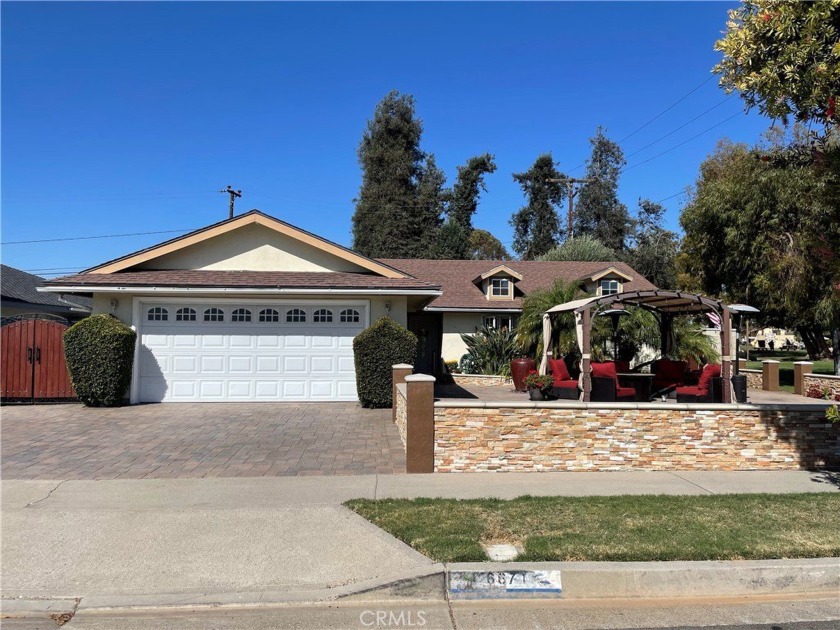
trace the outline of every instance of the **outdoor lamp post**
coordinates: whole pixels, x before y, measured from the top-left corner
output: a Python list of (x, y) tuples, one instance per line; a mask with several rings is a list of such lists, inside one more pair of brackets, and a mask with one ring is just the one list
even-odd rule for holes
[(740, 352), (741, 330), (742, 318), (745, 314), (761, 312), (759, 310), (748, 305), (740, 304), (735, 304), (728, 307), (735, 315), (736, 335), (736, 346), (734, 374), (731, 379), (737, 403), (746, 403), (746, 376), (740, 374)]
[(613, 349), (613, 357), (615, 363), (618, 359), (618, 350), (617, 341), (618, 337), (617, 333), (617, 329), (620, 317), (628, 314), (627, 311), (621, 308), (613, 308), (600, 313), (598, 315), (609, 316), (611, 320), (613, 333), (612, 337)]

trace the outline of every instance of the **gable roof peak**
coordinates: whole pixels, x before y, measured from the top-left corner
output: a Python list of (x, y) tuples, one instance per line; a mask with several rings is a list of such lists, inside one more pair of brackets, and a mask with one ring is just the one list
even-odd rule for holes
[(343, 246), (269, 215), (256, 208), (246, 212), (177, 237), (85, 270), (81, 273), (106, 274), (124, 271), (142, 263), (211, 239), (248, 225), (257, 224), (357, 265), (367, 271), (389, 278), (405, 278), (407, 274), (384, 262), (375, 260), (353, 251)]

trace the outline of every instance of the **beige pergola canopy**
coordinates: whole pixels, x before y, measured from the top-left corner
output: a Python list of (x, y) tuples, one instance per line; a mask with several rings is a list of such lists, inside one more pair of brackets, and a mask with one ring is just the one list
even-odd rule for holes
[(545, 374), (551, 354), (552, 317), (562, 313), (574, 313), (578, 344), (582, 354), (581, 371), (583, 400), (589, 402), (591, 387), (591, 349), (590, 338), (592, 317), (602, 311), (629, 306), (641, 307), (656, 313), (659, 318), (663, 355), (673, 348), (672, 320), (674, 316), (713, 313), (719, 317), (721, 332), (721, 375), (723, 379), (723, 402), (730, 402), (731, 396), (729, 385), (732, 358), (731, 353), (731, 343), (730, 308), (718, 300), (701, 295), (675, 291), (649, 290), (628, 292), (579, 299), (555, 306), (543, 314), (543, 353), (540, 372)]

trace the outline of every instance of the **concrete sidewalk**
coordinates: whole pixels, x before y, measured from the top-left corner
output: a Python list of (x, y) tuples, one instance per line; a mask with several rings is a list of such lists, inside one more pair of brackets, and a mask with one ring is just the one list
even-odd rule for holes
[(417, 576), (439, 571), (440, 567), (340, 505), (350, 498), (426, 497), (514, 497), (524, 495), (710, 494), (740, 492), (840, 492), (837, 474), (798, 472), (590, 473), (453, 474), (300, 478), (255, 478), (87, 481), (3, 481), (2, 486), (2, 597), (49, 598), (82, 598), (87, 606), (182, 604), (224, 602), (256, 603), (264, 598), (304, 601), (333, 597), (409, 575)]

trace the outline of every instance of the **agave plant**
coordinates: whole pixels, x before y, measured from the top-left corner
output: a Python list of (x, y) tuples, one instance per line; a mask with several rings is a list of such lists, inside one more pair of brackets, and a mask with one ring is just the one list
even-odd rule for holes
[(462, 358), (461, 365), (465, 366), (474, 373), (510, 376), (510, 362), (517, 354), (517, 348), (514, 333), (506, 328), (495, 329), (482, 326), (472, 335), (462, 334), (461, 337), (467, 347), (467, 354)]

